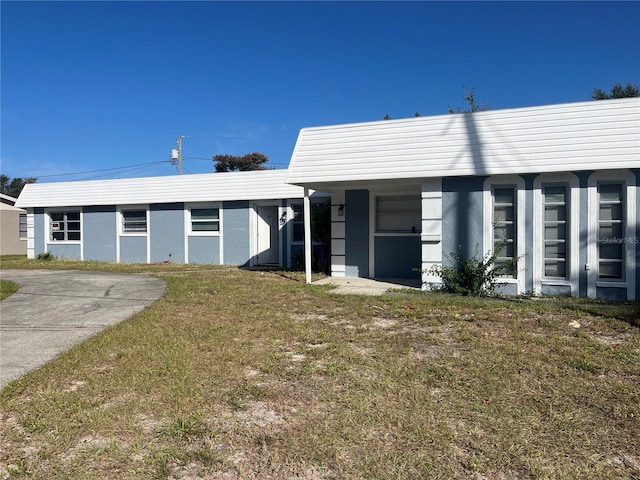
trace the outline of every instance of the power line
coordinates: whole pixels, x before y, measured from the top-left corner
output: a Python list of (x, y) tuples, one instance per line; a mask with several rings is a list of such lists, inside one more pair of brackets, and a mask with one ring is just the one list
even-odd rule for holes
[(79, 180), (91, 180), (105, 177), (116, 174), (117, 175), (128, 172), (139, 170), (146, 168), (151, 165), (147, 165), (145, 166), (141, 166), (132, 168), (125, 170), (95, 176), (87, 177)]
[(119, 170), (138, 167), (142, 167), (156, 165), (164, 163), (170, 163), (170, 160), (162, 160), (164, 161), (151, 162), (140, 164), (128, 165), (119, 167), (115, 167), (104, 169), (93, 170), (68, 173), (47, 175), (35, 175), (35, 177), (39, 179), (44, 178), (48, 178), (66, 176), (70, 176), (86, 174), (96, 173)]

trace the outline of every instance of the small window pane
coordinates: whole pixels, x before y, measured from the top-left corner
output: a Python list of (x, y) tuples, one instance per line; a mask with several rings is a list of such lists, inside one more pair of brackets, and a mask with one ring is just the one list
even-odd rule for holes
[(545, 205), (545, 221), (566, 221), (566, 210), (565, 205)]
[(146, 233), (147, 227), (146, 210), (134, 210), (130, 211), (123, 211), (123, 231), (127, 233)]
[(600, 197), (600, 202), (611, 202), (620, 203), (622, 200), (622, 184), (601, 184), (598, 189)]
[(208, 208), (197, 208), (191, 209), (191, 231), (196, 232), (218, 232), (220, 227), (219, 212), (219, 208), (213, 207)]
[(562, 224), (549, 224), (545, 226), (545, 240), (566, 240), (566, 224)]
[(547, 243), (545, 246), (545, 252), (544, 254), (545, 258), (565, 258), (566, 250), (566, 243), (559, 243), (553, 242), (555, 243)]
[(513, 188), (509, 187), (510, 188), (498, 188), (494, 189), (494, 200), (496, 205), (501, 204), (514, 204), (514, 193), (515, 193)]
[(566, 278), (566, 262), (563, 260), (549, 260), (545, 262), (545, 276), (549, 277)]
[(622, 278), (622, 261), (601, 261), (599, 265), (599, 275), (601, 278), (614, 279), (618, 279)]
[(219, 225), (217, 221), (206, 221), (204, 222), (197, 222), (192, 224), (192, 230), (195, 231), (218, 231), (219, 227)]
[(79, 241), (81, 238), (81, 234), (80, 211), (72, 211), (68, 212), (49, 212), (51, 239), (53, 241)]

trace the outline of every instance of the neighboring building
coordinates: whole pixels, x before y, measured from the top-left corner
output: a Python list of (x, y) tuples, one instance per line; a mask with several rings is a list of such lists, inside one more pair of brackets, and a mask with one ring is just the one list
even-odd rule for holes
[(16, 199), (7, 195), (0, 194), (0, 255), (25, 255), (27, 252), (27, 218), (26, 211), (15, 207)]
[(289, 168), (287, 182), (332, 194), (332, 276), (386, 279), (412, 279), (428, 289), (440, 280), (428, 271), (446, 261), (451, 252), (467, 255), (493, 253), (495, 245), (506, 245), (499, 254), (499, 262), (515, 262), (518, 266), (502, 279), (505, 294), (557, 294), (631, 300), (640, 298), (640, 124), (640, 97), (502, 110), (307, 128), (300, 131)]
[[(130, 263), (155, 263), (169, 260), (180, 263), (198, 263), (255, 266), (271, 265), (285, 267), (300, 263), (303, 253), (302, 208), (303, 188), (285, 183), (287, 170), (266, 170), (262, 171), (182, 175), (111, 180), (27, 184), (18, 200), (18, 205), (28, 210), (28, 257), (33, 258), (45, 251), (62, 258)], [(325, 200), (320, 194), (313, 194), (317, 201)]]

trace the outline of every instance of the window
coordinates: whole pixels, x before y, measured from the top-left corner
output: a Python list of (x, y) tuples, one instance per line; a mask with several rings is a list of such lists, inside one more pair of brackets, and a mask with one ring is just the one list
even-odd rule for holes
[(292, 204), (291, 207), (293, 211), (292, 228), (292, 242), (304, 242), (304, 212), (302, 204)]
[(191, 209), (191, 232), (219, 232), (220, 228), (219, 208), (195, 208)]
[(380, 196), (376, 197), (376, 232), (381, 233), (420, 233), (422, 216), (420, 196), (404, 195), (406, 196)]
[(516, 191), (515, 187), (495, 187), (492, 192), (493, 202), (493, 228), (492, 249), (496, 255), (496, 266), (499, 270), (502, 276), (516, 278), (517, 245), (516, 232), (517, 220)]
[(613, 280), (623, 280), (625, 268), (624, 263), (624, 247), (625, 237), (623, 217), (623, 212), (625, 211), (623, 189), (623, 183), (603, 183), (598, 185), (598, 238), (597, 242), (598, 254), (598, 270), (600, 279)]
[(568, 245), (567, 202), (567, 193), (568, 189), (566, 185), (547, 185), (542, 187), (543, 215), (543, 256), (544, 266), (543, 273), (545, 278), (557, 278), (566, 279), (568, 275), (567, 262)]
[(126, 211), (122, 211), (123, 226), (123, 233), (147, 233), (147, 215), (146, 210), (128, 210)]
[(80, 211), (70, 211), (68, 212), (52, 212), (49, 214), (50, 220), (51, 241), (81, 241)]
[(19, 238), (22, 239), (26, 239), (27, 237), (27, 215), (25, 214), (20, 214), (19, 217)]

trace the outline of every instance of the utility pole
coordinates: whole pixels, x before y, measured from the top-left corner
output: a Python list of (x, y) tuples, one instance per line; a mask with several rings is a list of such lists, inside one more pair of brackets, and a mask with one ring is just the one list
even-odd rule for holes
[(187, 137), (182, 135), (178, 135), (176, 142), (176, 149), (171, 149), (171, 157), (172, 161), (177, 161), (178, 175), (182, 175), (182, 139)]

